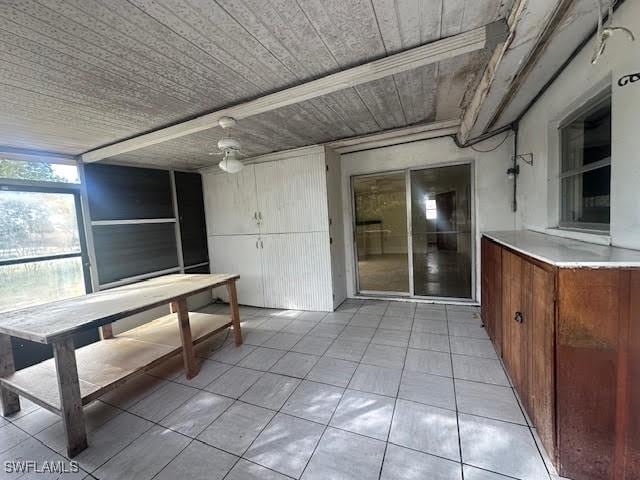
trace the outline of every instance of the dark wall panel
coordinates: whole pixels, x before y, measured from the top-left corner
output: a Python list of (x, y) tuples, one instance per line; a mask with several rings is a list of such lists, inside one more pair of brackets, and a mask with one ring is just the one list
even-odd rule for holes
[(167, 269), (178, 266), (177, 248), (175, 238), (175, 227), (173, 223), (161, 223), (159, 224), (130, 224), (97, 226), (93, 226), (94, 241), (98, 267), (99, 283), (103, 284), (134, 276)]
[(208, 261), (207, 239), (205, 221), (205, 216), (201, 174), (191, 173), (175, 172), (176, 192), (178, 207), (183, 255), (185, 266), (194, 265)]
[(209, 264), (205, 264), (207, 265), (202, 265), (194, 267), (189, 269), (185, 269), (185, 273), (188, 274), (208, 274), (210, 273), (210, 269)]
[(88, 164), (84, 167), (92, 221), (115, 220), (165, 218), (174, 218), (169, 171), (163, 170), (128, 167), (111, 165)]

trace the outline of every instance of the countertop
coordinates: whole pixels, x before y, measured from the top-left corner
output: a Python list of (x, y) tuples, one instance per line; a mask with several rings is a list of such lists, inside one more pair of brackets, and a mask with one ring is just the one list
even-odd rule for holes
[(520, 231), (491, 231), (481, 233), (485, 236), (516, 251), (550, 264), (560, 267), (612, 268), (627, 267), (640, 267), (640, 251), (609, 246), (599, 245), (526, 230)]

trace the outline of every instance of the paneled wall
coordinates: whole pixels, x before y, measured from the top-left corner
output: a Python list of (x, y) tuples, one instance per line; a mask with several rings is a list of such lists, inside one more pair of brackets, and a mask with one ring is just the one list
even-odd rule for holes
[[(96, 263), (92, 271), (100, 290), (170, 273), (208, 273), (209, 269), (201, 175), (197, 173), (174, 172), (163, 170), (94, 163), (85, 165), (84, 169), (89, 209), (88, 216), (85, 220), (90, 222)], [(168, 313), (167, 305), (120, 321), (114, 325), (114, 333), (118, 333)], [(212, 296), (208, 293), (191, 297), (190, 308), (197, 308), (210, 302)]]

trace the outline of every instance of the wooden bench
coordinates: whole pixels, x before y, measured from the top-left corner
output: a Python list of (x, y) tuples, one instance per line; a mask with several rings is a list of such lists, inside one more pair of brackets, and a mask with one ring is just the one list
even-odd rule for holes
[[(193, 346), (232, 326), (236, 344), (241, 344), (242, 340), (235, 285), (238, 275), (171, 275), (139, 283), (62, 301), (0, 314), (0, 389), (2, 414), (6, 416), (20, 409), (18, 394), (63, 417), (67, 439), (67, 451), (71, 458), (87, 447), (83, 412), (82, 407), (108, 391), (149, 370), (182, 351), (187, 378), (197, 375), (197, 365)], [(108, 328), (106, 337), (102, 341), (74, 350), (72, 334), (85, 329), (109, 324), (118, 319), (167, 303), (172, 304), (173, 313), (113, 337)], [(55, 358), (16, 372), (14, 368), (10, 336), (52, 344)], [(187, 296), (222, 285), (228, 286), (230, 301), (230, 316), (187, 311), (186, 300)]]

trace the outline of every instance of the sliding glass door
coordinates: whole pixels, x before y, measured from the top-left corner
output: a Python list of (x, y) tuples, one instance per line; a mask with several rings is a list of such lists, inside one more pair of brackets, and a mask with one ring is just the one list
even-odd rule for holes
[(472, 298), (472, 249), (473, 241), (471, 217), (471, 185), (470, 164), (450, 166), (410, 171), (411, 196), (412, 252), (414, 296)]
[(473, 243), (471, 164), (455, 165), (353, 177), (352, 184), (354, 198), (355, 242), (358, 289), (360, 293), (380, 293), (423, 297), (469, 299), (473, 296)]
[(356, 252), (357, 252), (358, 291), (371, 293), (382, 292), (408, 295), (410, 291), (407, 236), (407, 209), (406, 174), (405, 171), (376, 175), (353, 177)]

